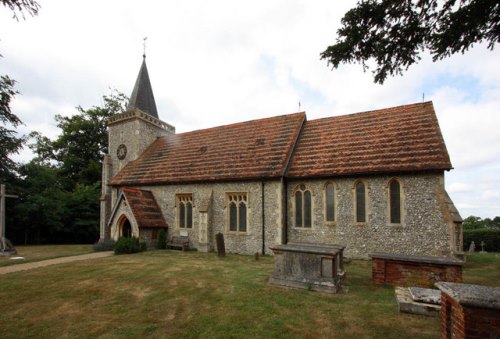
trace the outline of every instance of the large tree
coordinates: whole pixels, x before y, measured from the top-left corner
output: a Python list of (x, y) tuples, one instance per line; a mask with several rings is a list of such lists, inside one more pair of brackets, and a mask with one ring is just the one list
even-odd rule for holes
[(17, 93), (14, 88), (15, 81), (7, 76), (0, 76), (0, 148), (0, 181), (3, 182), (13, 178), (16, 167), (15, 162), (11, 159), (11, 155), (18, 152), (22, 147), (24, 141), (24, 137), (18, 137), (13, 129), (22, 123), (20, 119), (11, 111), (10, 104), (12, 99), (15, 95)]
[[(14, 178), (16, 165), (14, 161), (10, 158), (11, 155), (18, 152), (22, 147), (25, 139), (17, 136), (15, 131), (9, 128), (15, 128), (23, 122), (11, 111), (10, 103), (13, 98), (18, 92), (14, 89), (15, 81), (6, 75), (0, 75), (0, 121), (2, 125), (0, 125), (0, 182), (5, 182)], [(36, 1), (32, 0), (0, 0), (0, 3), (11, 10), (15, 19), (18, 19), (18, 13), (24, 18), (25, 12), (33, 16), (37, 14), (40, 7)], [(3, 56), (0, 53), (0, 58)]]
[(129, 98), (122, 93), (116, 91), (108, 95), (103, 95), (103, 106), (95, 106), (88, 109), (77, 107), (78, 114), (70, 116), (56, 115), (57, 126), (61, 129), (61, 134), (53, 141), (36, 132), (31, 134), (36, 140), (34, 144), (30, 146), (35, 152), (37, 156), (36, 161), (43, 163), (49, 163), (56, 162), (61, 174), (66, 180), (66, 189), (73, 189), (78, 184), (93, 184), (101, 180), (101, 166), (103, 157), (107, 152), (108, 141), (106, 121), (110, 116), (124, 111)]
[(106, 120), (114, 114), (122, 112), (128, 99), (123, 93), (115, 92), (103, 97), (103, 105), (85, 109), (78, 107), (78, 113), (71, 116), (55, 115), (61, 132), (54, 141), (37, 132), (30, 134), (36, 141), (30, 146), (37, 155), (31, 162), (20, 167), (19, 171), (20, 179), (17, 185), (17, 192), (20, 198), (11, 202), (11, 207), (15, 212), (8, 216), (9, 237), (16, 243), (88, 243), (97, 240), (99, 233), (99, 201), (102, 158), (107, 151), (108, 142), (106, 128)]
[(388, 76), (400, 74), (421, 59), (420, 53), (425, 50), (429, 50), (434, 62), (459, 52), (463, 53), (475, 44), (485, 41), (491, 51), (500, 40), (500, 2), (496, 0), (363, 0), (358, 2), (356, 7), (348, 11), (342, 19), (342, 27), (338, 30), (336, 42), (321, 53), (321, 58), (326, 60), (335, 68), (344, 63), (361, 63), (364, 70), (368, 69), (367, 61), (375, 60), (376, 68), (373, 72), (375, 82), (382, 84)]

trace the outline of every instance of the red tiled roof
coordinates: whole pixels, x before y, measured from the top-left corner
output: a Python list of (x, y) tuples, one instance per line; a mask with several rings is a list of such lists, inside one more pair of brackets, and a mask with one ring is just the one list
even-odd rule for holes
[(421, 103), (360, 113), (308, 121), (306, 122), (292, 157), (287, 176), (291, 178), (362, 174), (389, 172), (426, 170), (448, 170), (452, 168), (435, 113), (432, 102)]
[(146, 185), (168, 183), (239, 180), (266, 178), (278, 178), (284, 174), (292, 149), (305, 118), (305, 112), (286, 115), (244, 122), (218, 127), (162, 137), (157, 139), (138, 159), (127, 164), (111, 181), (111, 185)]
[(154, 228), (158, 227), (162, 228), (168, 226), (164, 219), (163, 215), (151, 191), (144, 190), (128, 187), (122, 187), (122, 191), (137, 222), (139, 227), (148, 228)]

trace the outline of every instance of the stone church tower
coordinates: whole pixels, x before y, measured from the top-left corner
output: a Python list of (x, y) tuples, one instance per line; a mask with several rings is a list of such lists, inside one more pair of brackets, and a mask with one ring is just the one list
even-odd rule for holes
[(116, 198), (116, 192), (112, 192), (111, 188), (108, 184), (111, 179), (123, 168), (131, 161), (136, 160), (141, 154), (156, 138), (169, 134), (175, 134), (175, 128), (159, 119), (152, 89), (145, 60), (145, 55), (143, 55), (143, 61), (126, 111), (122, 113), (113, 116), (108, 119), (108, 154), (104, 157), (102, 175), (102, 188), (100, 202), (100, 240), (110, 239), (110, 228), (108, 223), (112, 207)]

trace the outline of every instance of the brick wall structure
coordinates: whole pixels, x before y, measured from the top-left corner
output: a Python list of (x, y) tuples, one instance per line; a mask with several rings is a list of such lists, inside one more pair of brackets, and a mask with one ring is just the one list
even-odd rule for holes
[(451, 338), (500, 338), (500, 288), (489, 287), (485, 286), (453, 283), (442, 282), (435, 285), (441, 290), (441, 331), (440, 338), (444, 339)]
[(463, 262), (455, 258), (447, 257), (415, 256), (392, 254), (377, 253), (371, 255), (372, 261), (372, 280), (375, 285), (388, 285), (395, 286), (432, 288), (436, 282), (442, 281), (457, 282), (462, 282), (462, 270)]

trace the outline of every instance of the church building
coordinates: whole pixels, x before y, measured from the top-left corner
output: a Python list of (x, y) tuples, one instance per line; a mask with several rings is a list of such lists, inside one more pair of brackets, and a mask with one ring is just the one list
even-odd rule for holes
[(432, 102), (425, 102), (327, 118), (307, 120), (305, 111), (177, 134), (173, 126), (160, 120), (144, 59), (126, 111), (108, 119), (109, 154), (104, 157), (102, 182), (100, 239), (116, 239), (123, 236), (137, 236), (153, 247), (162, 228), (167, 229), (167, 237), (189, 235), (190, 248), (200, 251), (216, 250), (215, 235), (223, 233), (227, 252), (243, 254), (272, 254), (270, 246), (294, 242), (346, 245), (345, 254), (349, 257), (366, 257), (375, 252), (453, 256), (462, 253), (462, 219), (445, 190), (444, 173), (452, 168)]

